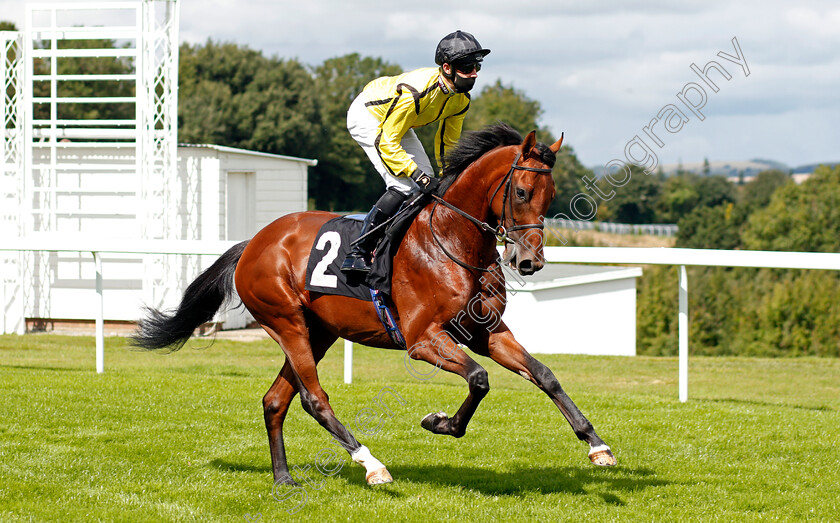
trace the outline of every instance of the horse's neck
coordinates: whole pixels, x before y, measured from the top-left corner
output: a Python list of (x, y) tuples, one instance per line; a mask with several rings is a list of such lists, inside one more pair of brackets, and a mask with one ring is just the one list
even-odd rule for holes
[(495, 220), (490, 208), (492, 196), (491, 192), (501, 183), (501, 174), (496, 162), (489, 161), (485, 156), (472, 164), (459, 175), (446, 192), (444, 199), (479, 220), (485, 222), (492, 222), (491, 225), (495, 225)]
[[(434, 233), (437, 237), (437, 241), (443, 242), (445, 250), (459, 261), (473, 266), (486, 267), (493, 263), (497, 258), (495, 237), (474, 224), (470, 224), (466, 218), (431, 202), (427, 209), (437, 208), (432, 220)], [(443, 198), (448, 202), (474, 218), (495, 227), (497, 220), (490, 207), (491, 194), (499, 184), (507, 171), (500, 168), (498, 161), (484, 157), (475, 162), (462, 172), (447, 190)], [(439, 249), (436, 240), (420, 243), (422, 249)]]

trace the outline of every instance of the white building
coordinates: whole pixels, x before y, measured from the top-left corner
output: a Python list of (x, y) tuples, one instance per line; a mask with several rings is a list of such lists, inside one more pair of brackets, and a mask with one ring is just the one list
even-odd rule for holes
[[(179, 146), (177, 140), (178, 30), (179, 2), (170, 0), (135, 0), (113, 3), (27, 3), (24, 32), (0, 31), (0, 123), (0, 238), (62, 238), (111, 238), (125, 240), (236, 240), (248, 238), (274, 218), (307, 208), (307, 170), (315, 161), (209, 145)], [(0, 252), (0, 332), (22, 332), (27, 328), (48, 328), (57, 321), (89, 320), (96, 316), (95, 272), (90, 253), (38, 252)], [(133, 321), (141, 317), (141, 305), (163, 308), (176, 306), (184, 289), (214, 257), (171, 255), (103, 255), (105, 321)], [(133, 64), (118, 74), (69, 74), (56, 66), (60, 62), (75, 59)], [(123, 96), (109, 95), (114, 89), (99, 89), (91, 96), (73, 97), (62, 86), (81, 80), (93, 85), (127, 86)], [(88, 104), (119, 104), (133, 110), (103, 113), (66, 110)], [(99, 48), (73, 45), (80, 40), (103, 42)]]
[(519, 342), (531, 353), (551, 353), (634, 356), (636, 352), (636, 278), (642, 276), (642, 269), (638, 268), (557, 264), (547, 264), (542, 270), (531, 276), (507, 279), (508, 301), (503, 319)]
[[(178, 150), (178, 169), (171, 199), (176, 203), (173, 240), (241, 240), (250, 238), (260, 229), (282, 215), (307, 210), (307, 169), (317, 161), (212, 145), (179, 145)], [(211, 256), (166, 256), (162, 264), (155, 262), (162, 257), (107, 254), (103, 255), (105, 318), (113, 331), (115, 322), (131, 322), (141, 318), (144, 305), (167, 308), (176, 306), (181, 292), (200, 272), (216, 259)], [(86, 326), (97, 312), (94, 264), (89, 253), (53, 253), (36, 254), (37, 265), (44, 265), (38, 273), (29, 274), (39, 283), (24, 309), (27, 330)], [(142, 226), (135, 217), (144, 215), (132, 193), (118, 191), (119, 182), (88, 173), (79, 173), (73, 177), (73, 187), (65, 186), (55, 196), (61, 200), (61, 211), (54, 216), (54, 231), (63, 237), (137, 238)], [(109, 165), (132, 164), (134, 160), (129, 150), (120, 154), (110, 150), (106, 154), (96, 149), (75, 148), (65, 153), (88, 164), (95, 159)], [(228, 327), (243, 327), (251, 318), (234, 311), (219, 318)], [(156, 278), (169, 282), (171, 289), (162, 296), (151, 282)], [(113, 185), (109, 195), (89, 194), (102, 188), (103, 180)], [(167, 271), (172, 274), (149, 275), (150, 271)], [(62, 163), (66, 165), (72, 160), (63, 156)]]
[(178, 148), (179, 176), (184, 179), (182, 183), (185, 187), (197, 182), (196, 197), (189, 200), (199, 211), (198, 239), (239, 240), (249, 239), (258, 231), (282, 215), (307, 210), (307, 177), (308, 167), (317, 165), (316, 160), (263, 153), (216, 145), (193, 145), (181, 144)]

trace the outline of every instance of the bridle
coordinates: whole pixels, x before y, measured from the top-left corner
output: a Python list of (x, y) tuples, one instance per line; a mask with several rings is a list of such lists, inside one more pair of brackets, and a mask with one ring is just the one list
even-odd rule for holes
[[(510, 195), (510, 191), (514, 172), (518, 170), (550, 175), (552, 168), (535, 168), (523, 166), (517, 164), (521, 156), (521, 151), (518, 151), (507, 174), (500, 182), (494, 191), (490, 200), (491, 206), (500, 189), (504, 186), (502, 209), (498, 227), (494, 227), (487, 223), (479, 220), (450, 203), (437, 195), (431, 195), (435, 200), (429, 219), (429, 227), (434, 240), (444, 253), (453, 261), (464, 268), (485, 272), (491, 272), (488, 268), (477, 267), (457, 259), (444, 246), (436, 234), (432, 224), (432, 220), (438, 204), (445, 206), (478, 226), (482, 231), (492, 233), (498, 241), (508, 244), (517, 242), (507, 234), (511, 232), (527, 229), (544, 229), (543, 223), (517, 225), (513, 212), (513, 205)], [(505, 227), (506, 213), (508, 206), (510, 210), (510, 218), (513, 224), (509, 227)]]

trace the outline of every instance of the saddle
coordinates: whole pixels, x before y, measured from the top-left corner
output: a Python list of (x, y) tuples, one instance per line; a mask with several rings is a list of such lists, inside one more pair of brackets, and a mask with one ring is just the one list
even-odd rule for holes
[(422, 209), (426, 201), (423, 194), (418, 193), (410, 197), (390, 222), (383, 225), (387, 230), (375, 248), (371, 271), (363, 278), (341, 272), (340, 267), (342, 262), (351, 249), (351, 245), (361, 231), (364, 215), (352, 215), (335, 218), (325, 223), (318, 232), (310, 252), (306, 276), (306, 290), (327, 294), (345, 296), (372, 302), (371, 290), (390, 296), (393, 259), (410, 224)]

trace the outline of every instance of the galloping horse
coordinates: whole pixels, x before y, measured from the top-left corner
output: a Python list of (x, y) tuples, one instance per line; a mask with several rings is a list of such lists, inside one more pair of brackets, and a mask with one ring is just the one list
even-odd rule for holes
[[(490, 328), (480, 319), (502, 314), (505, 306), (504, 277), (496, 249), (497, 237), (509, 241), (503, 260), (521, 274), (528, 275), (542, 268), (542, 220), (556, 192), (550, 172), (563, 139), (549, 146), (537, 143), (533, 131), (525, 139), (503, 123), (480, 131), (466, 134), (446, 160), (439, 197), (428, 203), (410, 225), (394, 258), (391, 302), (411, 358), (424, 361), (465, 378), (469, 388), (468, 396), (452, 418), (441, 412), (428, 414), (420, 424), (432, 433), (462, 437), (477, 407), (489, 390), (487, 372), (457, 345), (463, 345), (533, 382), (553, 400), (580, 439), (590, 444), (589, 459), (598, 466), (615, 465), (614, 455), (560, 385), (554, 374), (521, 346), (499, 316)], [(231, 248), (189, 286), (177, 310), (167, 313), (151, 309), (147, 318), (141, 321), (133, 343), (146, 349), (180, 348), (200, 324), (207, 322), (233, 293), (234, 284), (244, 305), (286, 354), (285, 364), (263, 399), (275, 483), (295, 484), (288, 470), (282, 428), (290, 403), (300, 393), (302, 407), (366, 469), (366, 481), (371, 485), (393, 481), (388, 471), (337, 419), (318, 378), (316, 366), (338, 337), (380, 348), (400, 349), (386, 333), (373, 307), (364, 308), (356, 298), (326, 295), (304, 289), (309, 253), (320, 227), (337, 214), (313, 211), (285, 215), (259, 231), (254, 238)]]

